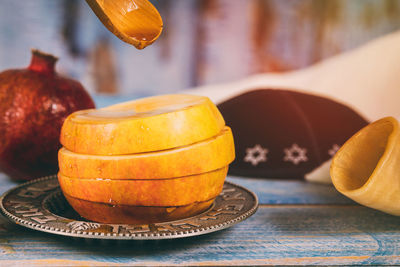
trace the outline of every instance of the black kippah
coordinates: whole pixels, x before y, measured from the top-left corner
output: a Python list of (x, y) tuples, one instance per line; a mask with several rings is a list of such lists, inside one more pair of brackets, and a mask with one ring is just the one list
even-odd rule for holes
[(230, 174), (258, 177), (275, 178), (300, 178), (331, 158), (343, 143), (361, 128), (368, 124), (367, 120), (347, 106), (330, 99), (310, 94), (287, 90), (267, 89), (260, 89), (247, 92), (217, 105), (226, 120), (226, 124), (232, 128), (236, 150), (236, 159), (230, 166)]

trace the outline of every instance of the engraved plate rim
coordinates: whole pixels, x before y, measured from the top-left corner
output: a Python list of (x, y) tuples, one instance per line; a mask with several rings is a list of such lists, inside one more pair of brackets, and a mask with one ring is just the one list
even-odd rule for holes
[[(24, 227), (53, 234), (74, 237), (96, 239), (119, 240), (149, 240), (172, 239), (196, 236), (222, 230), (230, 227), (252, 216), (258, 210), (258, 198), (256, 194), (244, 187), (231, 182), (225, 181), (225, 184), (237, 189), (242, 192), (247, 192), (251, 197), (244, 200), (248, 202), (249, 207), (238, 215), (222, 216), (227, 218), (221, 219), (217, 218), (211, 223), (202, 223), (200, 219), (198, 221), (201, 227), (193, 229), (179, 229), (169, 232), (157, 231), (146, 233), (128, 233), (122, 234), (110, 232), (103, 232), (99, 234), (98, 230), (95, 232), (88, 230), (73, 230), (67, 227), (63, 228), (58, 227), (56, 228), (48, 226), (47, 223), (41, 224), (25, 220), (13, 214), (4, 204), (5, 199), (11, 196), (20, 190), (34, 184), (38, 184), (58, 178), (55, 174), (26, 182), (10, 189), (3, 194), (0, 198), (0, 210), (3, 215), (11, 221)], [(58, 219), (57, 223), (66, 225), (72, 222), (82, 222), (71, 219), (65, 218), (57, 214), (51, 212), (43, 207), (44, 201), (50, 194), (54, 194), (59, 188), (59, 186), (47, 192), (38, 200), (31, 200), (30, 203), (41, 211), (45, 211), (53, 215)], [(195, 216), (175, 221), (173, 223), (186, 221), (195, 218), (199, 218), (206, 215), (209, 210)], [(215, 201), (214, 206), (218, 207), (216, 203), (227, 203), (220, 195), (216, 198), (220, 201)], [(94, 222), (89, 222), (107, 226), (119, 224), (105, 224)], [(162, 222), (157, 225), (167, 224), (172, 222)], [(64, 218), (65, 222), (60, 221)]]

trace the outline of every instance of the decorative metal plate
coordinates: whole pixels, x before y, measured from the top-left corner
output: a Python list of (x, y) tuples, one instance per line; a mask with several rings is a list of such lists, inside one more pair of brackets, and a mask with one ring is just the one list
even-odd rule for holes
[(78, 215), (71, 207), (65, 199), (59, 186), (56, 176), (50, 176), (28, 182), (14, 188), (5, 193), (0, 199), (0, 206), (2, 213), (12, 221), (18, 224), (32, 229), (55, 234), (76, 237), (101, 239), (130, 240), (169, 239), (186, 237), (209, 233), (227, 228), (251, 216), (256, 212), (258, 205), (257, 195), (240, 186), (225, 181), (223, 190), (208, 210), (198, 215), (180, 220), (160, 223), (138, 225), (120, 224), (106, 224), (87, 221)]

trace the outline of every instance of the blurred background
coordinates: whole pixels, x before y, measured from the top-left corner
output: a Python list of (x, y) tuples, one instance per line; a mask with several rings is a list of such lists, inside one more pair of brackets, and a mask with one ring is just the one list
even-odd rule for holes
[(24, 67), (29, 64), (31, 47), (56, 55), (60, 58), (57, 68), (59, 72), (81, 81), (87, 90), (94, 95), (132, 96), (136, 97), (149, 95), (170, 93), (197, 86), (237, 80), (255, 73), (276, 72), (298, 69), (359, 46), (374, 38), (400, 29), (400, 0), (247, 0), (152, 0), (164, 19), (164, 30), (159, 40), (154, 44), (141, 51), (123, 42), (108, 32), (90, 9), (84, 0), (0, 0), (0, 70)]

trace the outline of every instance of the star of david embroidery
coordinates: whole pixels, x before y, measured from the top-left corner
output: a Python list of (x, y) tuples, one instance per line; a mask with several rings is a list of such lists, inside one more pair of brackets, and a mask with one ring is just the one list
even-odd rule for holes
[(265, 162), (267, 161), (267, 157), (268, 149), (262, 147), (262, 146), (258, 144), (251, 148), (247, 148), (246, 151), (246, 156), (244, 157), (244, 161), (247, 162), (251, 163), (253, 166), (257, 166), (260, 162)]
[(297, 145), (298, 144), (294, 144), (289, 148), (285, 148), (284, 151), (285, 155), (284, 157), (284, 161), (288, 161), (293, 163), (293, 164), (297, 165), (301, 162), (306, 162), (308, 161), (308, 157), (306, 156), (307, 150), (306, 148), (302, 148)]
[(334, 144), (331, 149), (328, 150), (328, 154), (333, 157), (339, 149), (340, 148), (339, 145), (335, 144)]

